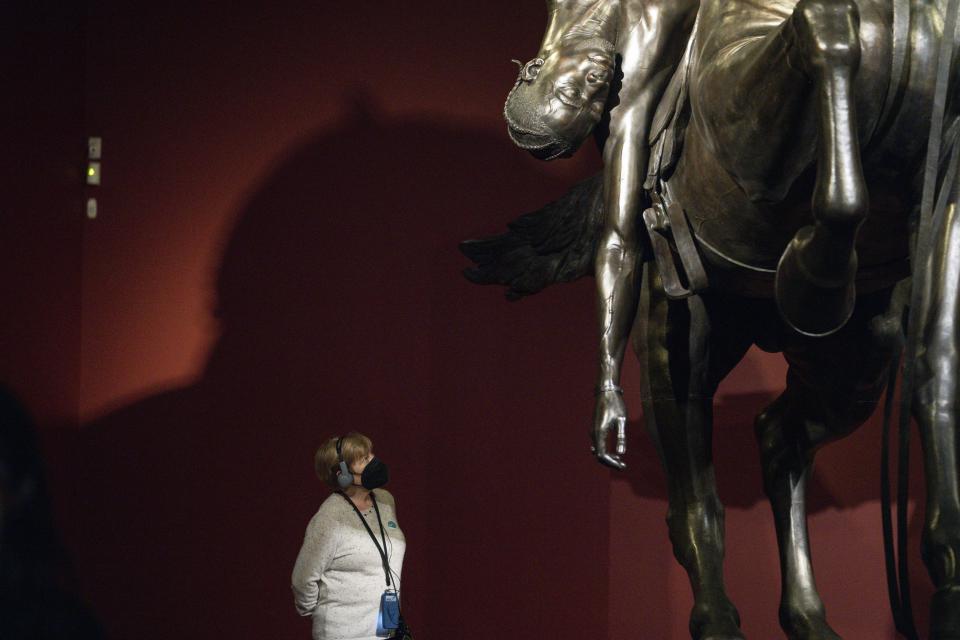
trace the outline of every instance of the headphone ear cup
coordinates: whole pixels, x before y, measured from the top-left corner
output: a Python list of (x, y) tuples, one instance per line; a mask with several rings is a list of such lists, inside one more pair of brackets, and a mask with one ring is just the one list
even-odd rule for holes
[(353, 478), (346, 462), (344, 461), (340, 461), (339, 466), (339, 473), (337, 477), (338, 484), (343, 490), (353, 484)]

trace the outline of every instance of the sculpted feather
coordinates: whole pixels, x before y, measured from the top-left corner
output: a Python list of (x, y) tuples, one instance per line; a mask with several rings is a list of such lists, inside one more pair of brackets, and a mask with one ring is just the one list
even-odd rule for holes
[(479, 284), (495, 284), (507, 286), (506, 297), (512, 301), (536, 293), (554, 283), (571, 281), (593, 274), (596, 252), (604, 221), (602, 173), (577, 184), (562, 197), (539, 210), (523, 215), (508, 225), (508, 231), (500, 235), (462, 242), (459, 249), (477, 265), (466, 269), (464, 274), (470, 281)]

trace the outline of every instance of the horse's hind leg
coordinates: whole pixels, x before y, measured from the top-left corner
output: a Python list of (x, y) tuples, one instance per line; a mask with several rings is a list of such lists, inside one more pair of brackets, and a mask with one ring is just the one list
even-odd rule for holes
[(852, 0), (800, 0), (791, 15), (772, 34), (723, 56), (723, 61), (706, 67), (697, 84), (696, 106), (702, 129), (715, 155), (751, 198), (760, 201), (782, 200), (798, 175), (814, 160), (818, 171), (812, 202), (813, 225), (800, 230), (787, 248), (777, 272), (777, 303), (785, 320), (802, 334), (826, 335), (842, 327), (852, 312), (857, 261), (854, 246), (857, 231), (868, 213), (868, 195), (861, 167), (853, 82), (860, 63), (859, 12)]
[(695, 600), (690, 622), (691, 636), (696, 640), (734, 640), (743, 638), (739, 628), (739, 615), (725, 593), (722, 568), (724, 549), (723, 507), (717, 494), (711, 452), (712, 416), (712, 398), (718, 382), (742, 357), (750, 343), (741, 328), (745, 324), (734, 320), (712, 323), (704, 298), (699, 296), (677, 301), (668, 300), (652, 268), (647, 265), (638, 314), (638, 325), (634, 334), (642, 371), (644, 416), (665, 467), (669, 489), (668, 528), (675, 556), (688, 573)]
[(786, 391), (757, 418), (756, 431), (761, 451), (765, 490), (771, 503), (777, 531), (781, 565), (782, 588), (780, 610), (781, 625), (791, 640), (836, 640), (840, 637), (827, 625), (824, 606), (816, 589), (807, 537), (805, 489), (815, 452), (826, 443), (846, 435), (864, 422), (872, 413), (883, 388), (890, 359), (889, 341), (873, 329), (884, 326), (870, 321), (886, 310), (889, 298), (885, 292), (861, 299), (856, 314), (842, 331), (828, 338), (797, 338), (784, 352), (790, 366)]

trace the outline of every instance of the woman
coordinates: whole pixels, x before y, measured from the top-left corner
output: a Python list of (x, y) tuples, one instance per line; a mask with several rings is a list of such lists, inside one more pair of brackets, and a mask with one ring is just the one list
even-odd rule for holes
[(394, 635), (392, 620), (399, 613), (399, 583), (405, 548), (405, 538), (397, 523), (394, 497), (382, 487), (388, 480), (387, 467), (373, 455), (371, 439), (354, 432), (340, 438), (331, 438), (315, 452), (315, 468), (318, 476), (335, 491), (321, 505), (307, 527), (305, 538), (293, 571), (292, 584), (297, 612), (313, 619), (313, 640), (373, 640)]

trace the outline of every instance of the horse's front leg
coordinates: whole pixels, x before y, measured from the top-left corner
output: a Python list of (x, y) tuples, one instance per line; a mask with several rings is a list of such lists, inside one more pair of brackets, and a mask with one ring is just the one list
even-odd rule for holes
[(690, 635), (696, 640), (735, 640), (744, 638), (739, 628), (739, 615), (725, 593), (722, 568), (724, 551), (724, 509), (717, 494), (712, 459), (712, 398), (718, 382), (742, 357), (751, 343), (741, 329), (746, 323), (724, 318), (712, 323), (704, 298), (696, 296), (683, 300), (667, 300), (654, 268), (648, 263), (645, 269), (634, 339), (641, 365), (643, 411), (649, 430), (658, 447), (667, 475), (669, 491), (668, 529), (675, 557), (688, 573), (695, 600), (690, 620)]
[[(927, 501), (922, 546), (924, 560), (936, 589), (932, 605), (930, 638), (934, 640), (960, 640), (960, 497), (958, 453), (958, 422), (960, 415), (957, 403), (960, 390), (960, 284), (960, 212), (951, 204), (932, 231), (933, 251), (921, 264), (925, 268), (929, 293), (920, 312), (922, 337), (916, 365), (914, 416), (919, 426), (924, 452)], [(959, 201), (955, 192), (953, 202)]]
[(859, 16), (856, 6), (851, 0), (802, 0), (790, 20), (798, 60), (816, 86), (817, 148), (817, 175), (812, 201), (814, 224), (798, 231), (781, 257), (776, 276), (776, 298), (782, 317), (797, 331), (811, 335), (825, 335), (835, 332), (847, 322), (854, 309), (857, 260), (855, 245), (857, 233), (868, 212), (868, 194), (861, 164), (854, 91), (854, 79), (860, 60)]
[(761, 40), (717, 54), (718, 61), (705, 66), (695, 85), (694, 103), (698, 123), (718, 160), (754, 201), (776, 202), (782, 200), (799, 174), (815, 161), (817, 176), (811, 205), (814, 224), (797, 232), (778, 265), (776, 298), (782, 315), (790, 325), (805, 335), (826, 335), (839, 329), (851, 315), (855, 294), (854, 281), (857, 265), (855, 246), (856, 234), (868, 211), (868, 196), (861, 165), (853, 82), (860, 63), (859, 12), (852, 0), (799, 0), (791, 15), (774, 31)]
[(761, 452), (765, 489), (771, 504), (777, 531), (782, 578), (780, 613), (781, 625), (791, 640), (838, 640), (838, 636), (826, 621), (825, 609), (815, 584), (807, 533), (805, 490), (816, 450), (828, 442), (848, 434), (870, 416), (883, 389), (890, 358), (889, 341), (874, 333), (872, 319), (884, 311), (889, 299), (887, 292), (861, 298), (856, 314), (842, 331), (828, 338), (795, 337), (784, 353), (790, 365), (785, 392), (757, 418), (756, 432)]

